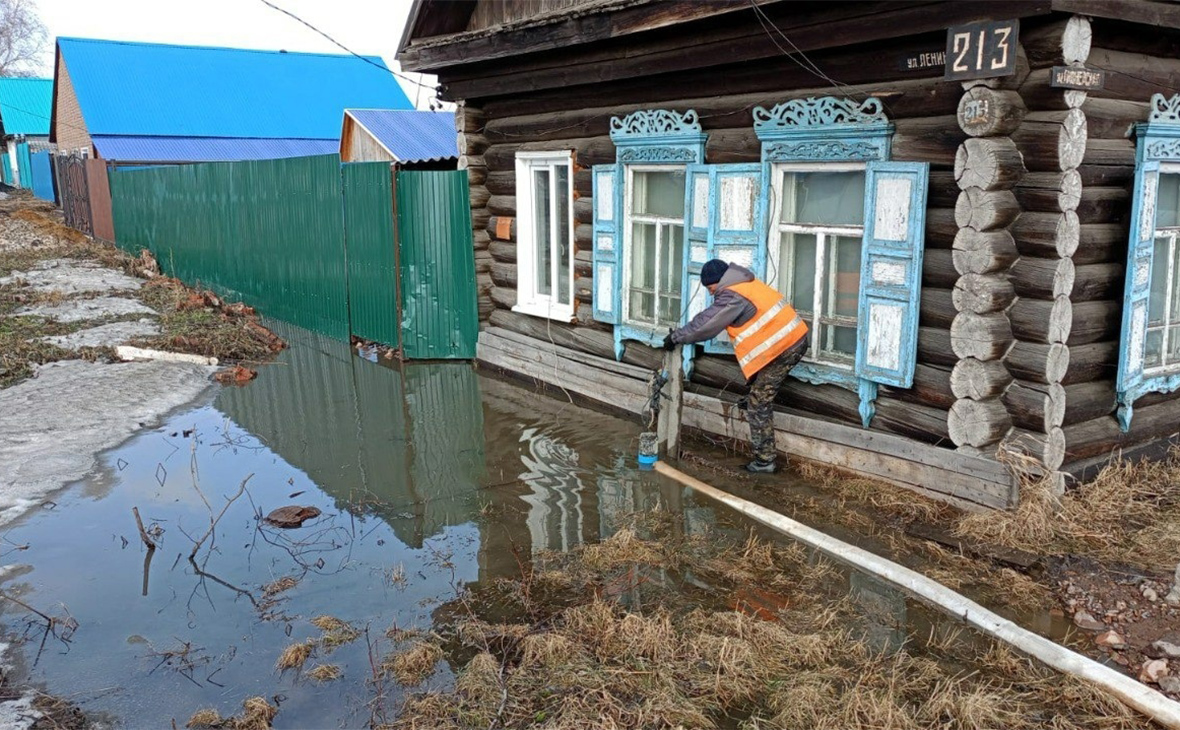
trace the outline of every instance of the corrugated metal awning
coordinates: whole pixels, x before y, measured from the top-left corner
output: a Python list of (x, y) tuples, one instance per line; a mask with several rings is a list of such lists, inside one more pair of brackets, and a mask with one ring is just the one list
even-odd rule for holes
[(447, 112), (377, 109), (350, 109), (345, 112), (351, 116), (402, 163), (421, 162), (457, 158), (459, 154), (453, 112)]
[(334, 154), (338, 152), (338, 141), (334, 139), (177, 137), (135, 136), (94, 136), (92, 140), (100, 156), (113, 162), (201, 162), (273, 159)]

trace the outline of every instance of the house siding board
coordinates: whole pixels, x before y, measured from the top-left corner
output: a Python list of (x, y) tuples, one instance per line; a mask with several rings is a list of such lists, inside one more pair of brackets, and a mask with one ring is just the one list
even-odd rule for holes
[(51, 132), (59, 151), (91, 150), (91, 138), (84, 119), (65, 60), (59, 54), (57, 61), (56, 82), (57, 86), (53, 128)]
[(344, 155), (344, 159), (349, 162), (363, 162), (382, 161), (391, 163), (397, 160), (376, 139), (363, 128), (349, 119), (349, 128), (345, 135), (346, 149)]

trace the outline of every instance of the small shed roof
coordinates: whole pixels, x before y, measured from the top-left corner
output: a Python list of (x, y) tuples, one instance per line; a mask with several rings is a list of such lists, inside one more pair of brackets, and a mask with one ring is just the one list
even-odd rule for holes
[(366, 130), (400, 162), (417, 162), (457, 158), (459, 154), (453, 113), (424, 111), (383, 109), (349, 109), (344, 113), (351, 117)]
[(0, 124), (5, 135), (45, 136), (49, 134), (52, 106), (53, 78), (0, 78)]
[(409, 109), (413, 106), (381, 58), (374, 57), (173, 45), (59, 37), (57, 44), (90, 135), (246, 138), (338, 139), (341, 110), (352, 107)]

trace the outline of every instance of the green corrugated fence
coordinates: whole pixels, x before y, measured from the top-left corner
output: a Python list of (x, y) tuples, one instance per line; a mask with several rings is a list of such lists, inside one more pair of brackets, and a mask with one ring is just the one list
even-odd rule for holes
[[(315, 157), (111, 170), (110, 181), (117, 246), (133, 254), (149, 248), (165, 273), (250, 304), (265, 314), (344, 341), (354, 335), (401, 349), (409, 359), (473, 358), (478, 325), (466, 171), (397, 172), (398, 233), (394, 232), (394, 184), (388, 163), (341, 164), (337, 155)], [(398, 286), (404, 303), (398, 307)]]

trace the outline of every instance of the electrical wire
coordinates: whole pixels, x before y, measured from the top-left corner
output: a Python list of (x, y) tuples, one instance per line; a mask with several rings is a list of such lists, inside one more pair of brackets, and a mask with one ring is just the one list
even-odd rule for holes
[[(829, 83), (838, 91), (852, 96), (856, 96), (849, 86), (832, 78), (821, 70), (773, 21), (762, 9), (756, 0), (748, 0), (760, 24), (772, 42), (784, 55), (806, 71)], [(771, 28), (794, 49), (794, 54), (788, 51), (780, 45), (771, 33)], [(860, 98), (865, 99), (864, 94), (859, 94)], [(796, 55), (804, 61), (799, 60)]]

